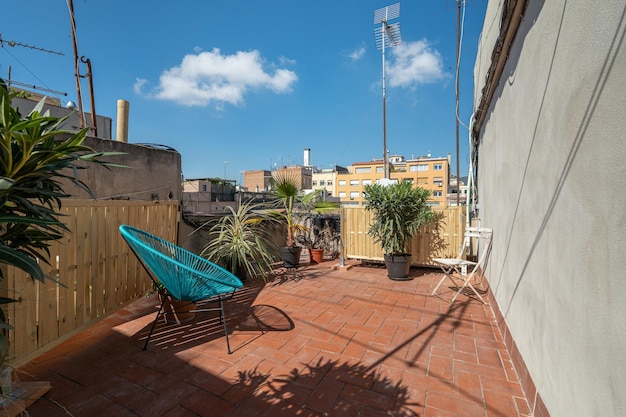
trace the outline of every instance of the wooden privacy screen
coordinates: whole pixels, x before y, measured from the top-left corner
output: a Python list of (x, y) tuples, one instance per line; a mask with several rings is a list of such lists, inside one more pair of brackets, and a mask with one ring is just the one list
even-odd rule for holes
[(6, 295), (20, 301), (5, 306), (8, 322), (14, 327), (9, 334), (9, 358), (16, 362), (68, 333), (112, 312), (125, 303), (144, 294), (150, 289), (151, 281), (117, 230), (120, 224), (130, 224), (173, 242), (177, 242), (179, 202), (98, 201), (66, 199), (60, 211), (65, 216), (61, 218), (71, 231), (50, 247), (50, 265), (41, 263), (45, 273), (59, 283), (33, 281), (29, 275), (18, 269), (9, 267), (1, 289)]
[[(465, 227), (465, 207), (433, 207), (436, 221), (432, 224), (423, 226), (413, 240), (411, 244), (412, 265), (419, 265), (428, 266), (433, 265), (432, 259), (439, 257), (456, 257), (463, 242), (463, 231)], [(341, 234), (343, 246), (343, 257), (366, 260), (383, 261), (383, 253), (380, 244), (375, 243), (374, 239), (367, 234), (372, 217), (372, 213), (363, 209), (363, 207), (348, 207), (341, 208)]]

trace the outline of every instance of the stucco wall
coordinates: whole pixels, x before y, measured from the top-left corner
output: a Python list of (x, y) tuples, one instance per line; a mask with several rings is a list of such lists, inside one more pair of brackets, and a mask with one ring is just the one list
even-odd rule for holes
[[(128, 168), (107, 168), (93, 164), (87, 164), (88, 169), (79, 170), (79, 178), (91, 188), (97, 199), (124, 199), (146, 201), (157, 200), (164, 201), (171, 200), (180, 201), (182, 196), (181, 155), (176, 151), (126, 143), (105, 139), (87, 137), (84, 144), (99, 152), (120, 152), (124, 154), (99, 159), (127, 166)], [(88, 194), (73, 185), (69, 184), (63, 188), (75, 198), (90, 198)]]
[[(624, 193), (626, 186), (626, 91), (625, 4), (623, 0), (596, 2), (585, 0), (530, 0), (480, 135), (478, 183), (481, 224), (494, 229), (494, 244), (486, 272), (493, 295), (541, 397), (552, 416), (626, 416), (626, 277), (621, 262), (626, 256), (626, 197)], [(475, 106), (479, 101), (494, 43), (499, 31), (502, 1), (490, 0), (475, 69), (476, 84)]]

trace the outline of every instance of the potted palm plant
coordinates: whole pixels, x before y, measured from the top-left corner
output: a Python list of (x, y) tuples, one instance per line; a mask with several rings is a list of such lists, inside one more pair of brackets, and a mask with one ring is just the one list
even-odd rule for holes
[(296, 213), (299, 209), (303, 211), (310, 208), (317, 197), (317, 193), (303, 194), (300, 189), (300, 182), (296, 175), (291, 175), (287, 172), (280, 172), (275, 174), (273, 179), (272, 194), (276, 198), (278, 206), (272, 211), (272, 215), (279, 223), (283, 224), (286, 230), (286, 242), (285, 246), (279, 248), (281, 257), (285, 266), (289, 268), (298, 266), (300, 255), (302, 248), (296, 244), (296, 237), (309, 229), (306, 226), (299, 222)]
[(414, 187), (408, 181), (388, 185), (376, 184), (364, 186), (365, 198), (365, 210), (373, 212), (373, 219), (368, 232), (382, 247), (389, 279), (402, 280), (412, 279), (409, 275), (411, 260), (411, 256), (409, 252), (409, 244), (421, 226), (432, 220), (433, 212), (427, 204), (427, 200), (430, 195), (430, 191), (419, 187)]
[(252, 203), (242, 203), (236, 210), (229, 206), (231, 214), (223, 217), (210, 227), (209, 234), (211, 240), (205, 247), (201, 253), (202, 256), (232, 272), (244, 281), (248, 277), (254, 278), (260, 276), (265, 280), (272, 268), (272, 264), (277, 257), (277, 249), (271, 238), (271, 233), (266, 216), (261, 213), (259, 205)]

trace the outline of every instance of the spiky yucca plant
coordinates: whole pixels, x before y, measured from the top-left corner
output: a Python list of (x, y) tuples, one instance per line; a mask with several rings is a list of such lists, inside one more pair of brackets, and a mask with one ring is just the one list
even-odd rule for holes
[(268, 227), (269, 219), (258, 211), (259, 206), (252, 203), (242, 203), (236, 210), (229, 206), (231, 214), (223, 217), (210, 228), (211, 241), (205, 247), (201, 253), (202, 256), (236, 274), (242, 267), (245, 271), (247, 276), (252, 277), (261, 276), (266, 279), (278, 254), (276, 246), (272, 242), (270, 231)]

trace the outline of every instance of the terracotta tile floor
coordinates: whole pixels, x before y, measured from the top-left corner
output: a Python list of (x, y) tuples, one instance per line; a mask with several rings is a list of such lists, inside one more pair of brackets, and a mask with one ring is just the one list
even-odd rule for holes
[(247, 284), (227, 305), (233, 352), (229, 356), (216, 312), (198, 314), (193, 322), (185, 325), (158, 324), (146, 351), (141, 350), (158, 305), (154, 297), (140, 299), (19, 368), (21, 380), (50, 380), (53, 388), (27, 410), (30, 416), (330, 416), (486, 416), (503, 417), (531, 415), (527, 403), (489, 307), (462, 295), (452, 306), (429, 293), (442, 275), (436, 270), (412, 270), (413, 280), (402, 282), (387, 280), (385, 268), (358, 265), (350, 269), (333, 270), (336, 261), (302, 267), (296, 274), (281, 274), (264, 287)]

